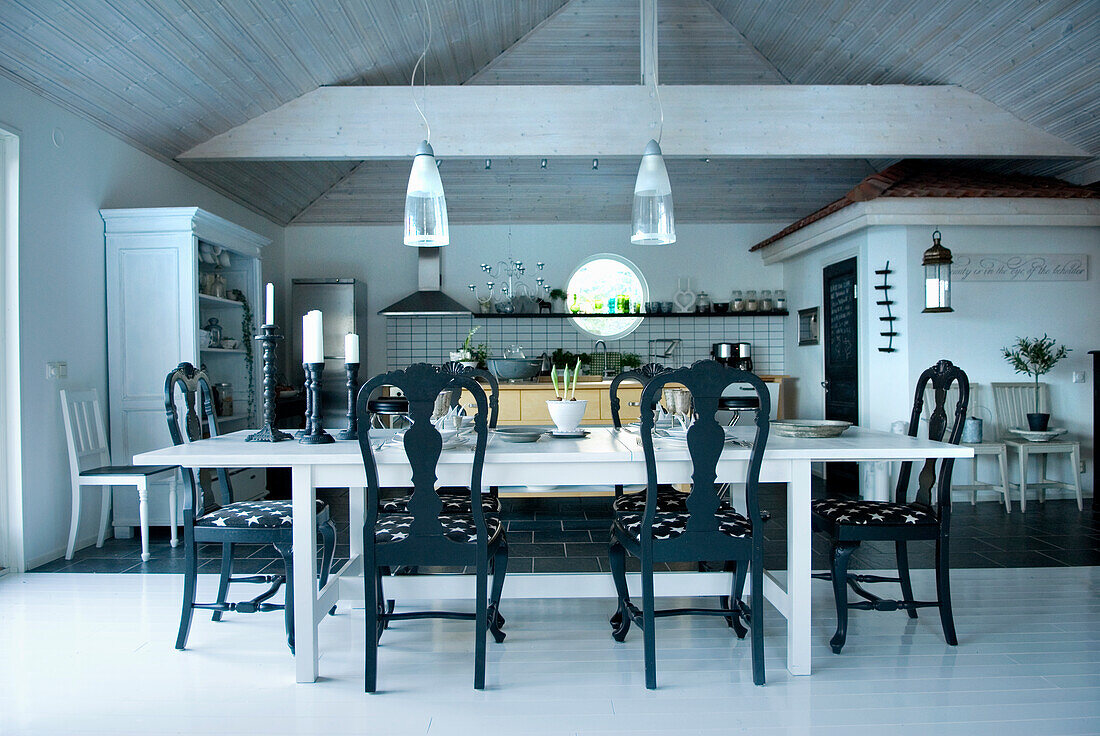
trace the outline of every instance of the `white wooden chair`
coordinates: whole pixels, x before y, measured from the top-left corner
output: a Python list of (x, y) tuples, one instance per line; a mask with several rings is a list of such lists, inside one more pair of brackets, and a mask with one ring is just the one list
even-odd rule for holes
[(72, 494), (72, 512), (66, 559), (72, 559), (79, 523), (82, 488), (86, 486), (102, 486), (101, 516), (97, 547), (102, 547), (111, 512), (112, 486), (134, 486), (138, 489), (142, 550), (142, 561), (149, 561), (147, 493), (149, 478), (169, 473), (170, 491), (171, 546), (177, 546), (176, 504), (177, 468), (173, 466), (110, 466), (110, 453), (97, 390), (69, 390), (61, 389), (60, 396), (68, 448)]
[[(1017, 383), (991, 383), (996, 407), (998, 438), (1005, 442), (1010, 451), (1015, 451), (1019, 467), (1019, 483), (1009, 483), (1009, 486), (1019, 486), (1021, 511), (1026, 510), (1027, 491), (1029, 486), (1036, 488), (1040, 502), (1044, 501), (1046, 488), (1066, 488), (1074, 491), (1079, 510), (1083, 510), (1083, 502), (1079, 471), (1080, 463), (1080, 445), (1078, 441), (1059, 438), (1045, 442), (1031, 442), (1009, 432), (1011, 428), (1027, 428), (1026, 414), (1034, 410), (1034, 383), (1021, 382)], [(1069, 456), (1070, 466), (1068, 470), (1070, 482), (1047, 479), (1047, 456), (1052, 454), (1065, 454)], [(1045, 413), (1050, 411), (1049, 385), (1040, 382), (1040, 411)], [(1029, 483), (1027, 476), (1030, 455), (1037, 455), (1039, 462), (1037, 481)]]
[[(974, 460), (969, 461), (970, 471), (970, 483), (952, 483), (952, 491), (969, 492), (971, 504), (975, 506), (977, 492), (991, 490), (1000, 493), (1007, 513), (1011, 513), (1011, 506), (1008, 474), (1007, 447), (1005, 442), (996, 438), (996, 426), (991, 426), (983, 432), (982, 443), (959, 442), (960, 445), (972, 448), (975, 454)], [(996, 458), (1000, 478), (1000, 482), (979, 480), (977, 474), (980, 456), (992, 456)], [(925, 399), (923, 415), (926, 420), (935, 404), (934, 392), (929, 388), (925, 393)], [(978, 384), (971, 384), (970, 414), (976, 416), (978, 407)], [(958, 395), (957, 388), (953, 387), (947, 391), (946, 406), (952, 407), (957, 403)], [(996, 425), (996, 414), (991, 410), (993, 417), (991, 424)]]

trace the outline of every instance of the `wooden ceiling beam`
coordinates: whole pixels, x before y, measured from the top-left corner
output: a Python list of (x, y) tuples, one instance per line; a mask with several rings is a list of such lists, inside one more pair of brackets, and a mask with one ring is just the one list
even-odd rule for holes
[[(956, 86), (827, 86), (821, 85), (661, 86), (665, 125), (662, 147), (666, 156), (760, 157), (999, 158), (1088, 157), (1088, 152), (1024, 122), (981, 97)], [(434, 149), (439, 157), (639, 155), (645, 141), (656, 133), (657, 115), (651, 89), (640, 86), (553, 85), (549, 86), (439, 86), (416, 92), (424, 95)], [(409, 158), (424, 134), (407, 87), (320, 87), (186, 151), (178, 158), (201, 160), (353, 160)]]

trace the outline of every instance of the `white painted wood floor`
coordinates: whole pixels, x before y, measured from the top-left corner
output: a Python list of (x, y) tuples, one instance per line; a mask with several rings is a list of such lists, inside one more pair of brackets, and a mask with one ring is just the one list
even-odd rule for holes
[[(814, 676), (794, 678), (785, 671), (784, 620), (772, 609), (766, 620), (767, 686), (752, 686), (748, 641), (738, 642), (720, 619), (697, 617), (658, 620), (658, 691), (644, 690), (640, 632), (633, 630), (625, 644), (613, 643), (607, 623), (610, 600), (505, 600), (508, 638), (503, 645), (489, 644), (488, 690), (472, 690), (472, 624), (448, 621), (396, 622), (382, 639), (378, 695), (363, 694), (363, 612), (345, 606), (320, 628), (322, 678), (314, 685), (297, 685), (279, 614), (234, 615), (219, 625), (196, 613), (188, 652), (173, 650), (181, 582), (176, 575), (36, 574), (0, 578), (0, 735), (289, 733), (478, 734), (852, 733), (868, 726), (895, 734), (1100, 734), (1100, 567), (960, 570), (952, 574), (959, 648), (945, 646), (934, 610), (911, 623), (903, 613), (852, 612), (849, 641), (842, 655), (832, 656), (827, 643), (835, 625), (829, 584), (815, 580)], [(914, 571), (918, 598), (933, 593), (931, 570)], [(199, 597), (213, 593), (216, 577), (203, 575)]]

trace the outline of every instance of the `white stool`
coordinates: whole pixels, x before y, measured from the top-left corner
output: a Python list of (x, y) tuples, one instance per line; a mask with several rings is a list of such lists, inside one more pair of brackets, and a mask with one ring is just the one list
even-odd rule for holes
[[(1025, 440), (1010, 440), (1005, 443), (1017, 453), (1020, 478), (1020, 482), (1008, 484), (1019, 487), (1021, 512), (1026, 510), (1026, 497), (1029, 486), (1037, 488), (1040, 503), (1045, 500), (1045, 489), (1050, 488), (1062, 488), (1074, 490), (1079, 511), (1083, 511), (1083, 500), (1079, 474), (1080, 460), (1080, 443), (1075, 441), (1061, 441), (1033, 442)], [(1072, 482), (1057, 481), (1046, 478), (1047, 468), (1047, 458), (1048, 454), (1068, 454), (1070, 462), (1069, 472)], [(1030, 455), (1037, 455), (1039, 460), (1038, 477), (1037, 481), (1029, 483), (1027, 479), (1028, 462)]]

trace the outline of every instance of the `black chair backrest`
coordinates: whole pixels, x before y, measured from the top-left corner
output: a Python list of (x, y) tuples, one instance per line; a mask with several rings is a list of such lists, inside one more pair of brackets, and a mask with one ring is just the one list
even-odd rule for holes
[(414, 516), (409, 539), (444, 538), (442, 526), (438, 517), (441, 507), (441, 500), (436, 490), (437, 466), (442, 449), (442, 437), (431, 421), (435, 400), (442, 391), (468, 389), (478, 406), (472, 427), (476, 437), (470, 480), (471, 506), (480, 544), (485, 544), (487, 537), (481, 498), (482, 485), (481, 481), (488, 438), (488, 402), (484, 391), (473, 376), (453, 373), (427, 363), (419, 363), (402, 370), (393, 371), (375, 376), (362, 386), (357, 396), (358, 438), (366, 474), (368, 494), (366, 528), (373, 529), (377, 516), (380, 490), (377, 467), (370, 440), (372, 414), (368, 406), (371, 393), (385, 386), (399, 388), (408, 400), (411, 425), (405, 432), (403, 438), (404, 451), (412, 470), (413, 491), (408, 506), (409, 514)]
[[(969, 381), (965, 372), (947, 360), (941, 360), (921, 373), (917, 382), (908, 435), (916, 438), (923, 409), (926, 389), (931, 385), (935, 403), (928, 422), (928, 439), (957, 445), (960, 440), (969, 400)], [(942, 523), (949, 515), (951, 478), (954, 458), (944, 458), (940, 465), (938, 483), (936, 471), (937, 458), (928, 458), (919, 474), (915, 502), (930, 509), (933, 504), (931, 492), (933, 485), (937, 485), (936, 511)], [(904, 461), (901, 466), (894, 499), (898, 503), (906, 503), (913, 461)], [(957, 382), (958, 398), (954, 411), (954, 421), (948, 438), (944, 440), (947, 423), (946, 401), (949, 388)]]
[(649, 363), (635, 370), (622, 372), (616, 375), (610, 384), (610, 405), (614, 427), (621, 429), (622, 425), (620, 418), (620, 400), (618, 396), (618, 388), (621, 383), (628, 380), (640, 383), (644, 388), (654, 376), (673, 370), (657, 363)]
[[(208, 375), (187, 362), (182, 362), (166, 376), (164, 387), (165, 410), (170, 434), (174, 447), (218, 434), (213, 395)], [(228, 476), (224, 468), (217, 469), (218, 487), (218, 497), (215, 501), (212, 494), (202, 486), (201, 475), (189, 468), (183, 468), (182, 473), (189, 491), (184, 500), (185, 519), (190, 520), (216, 505), (227, 506), (232, 500), (232, 492)], [(182, 407), (184, 414), (181, 424), (178, 407)]]
[[(466, 366), (459, 362), (451, 361), (442, 364), (441, 370), (452, 374), (469, 376), (480, 382), (488, 384), (490, 391), (488, 396), (489, 408), (489, 428), (496, 428), (499, 411), (499, 381), (490, 371)], [(450, 398), (452, 408), (458, 406), (461, 400), (461, 391), (453, 391)]]
[[(765, 384), (753, 373), (728, 367), (713, 360), (701, 360), (691, 366), (662, 373), (652, 378), (642, 391), (640, 432), (646, 461), (648, 490), (642, 530), (651, 529), (655, 517), (657, 500), (657, 468), (653, 441), (654, 409), (664, 386), (671, 383), (680, 384), (689, 390), (692, 396), (694, 420), (687, 434), (687, 446), (692, 465), (692, 490), (686, 502), (690, 517), (687, 524), (687, 532), (717, 532), (718, 524), (715, 513), (723, 502), (716, 482), (718, 461), (726, 443), (725, 429), (717, 417), (724, 388), (734, 384), (749, 384), (755, 389), (760, 402), (760, 410), (756, 413), (755, 430), (746, 477), (746, 514), (757, 531), (761, 526), (758, 498), (759, 475), (769, 430), (770, 395)], [(652, 541), (652, 535), (642, 532), (641, 541), (643, 547)]]

